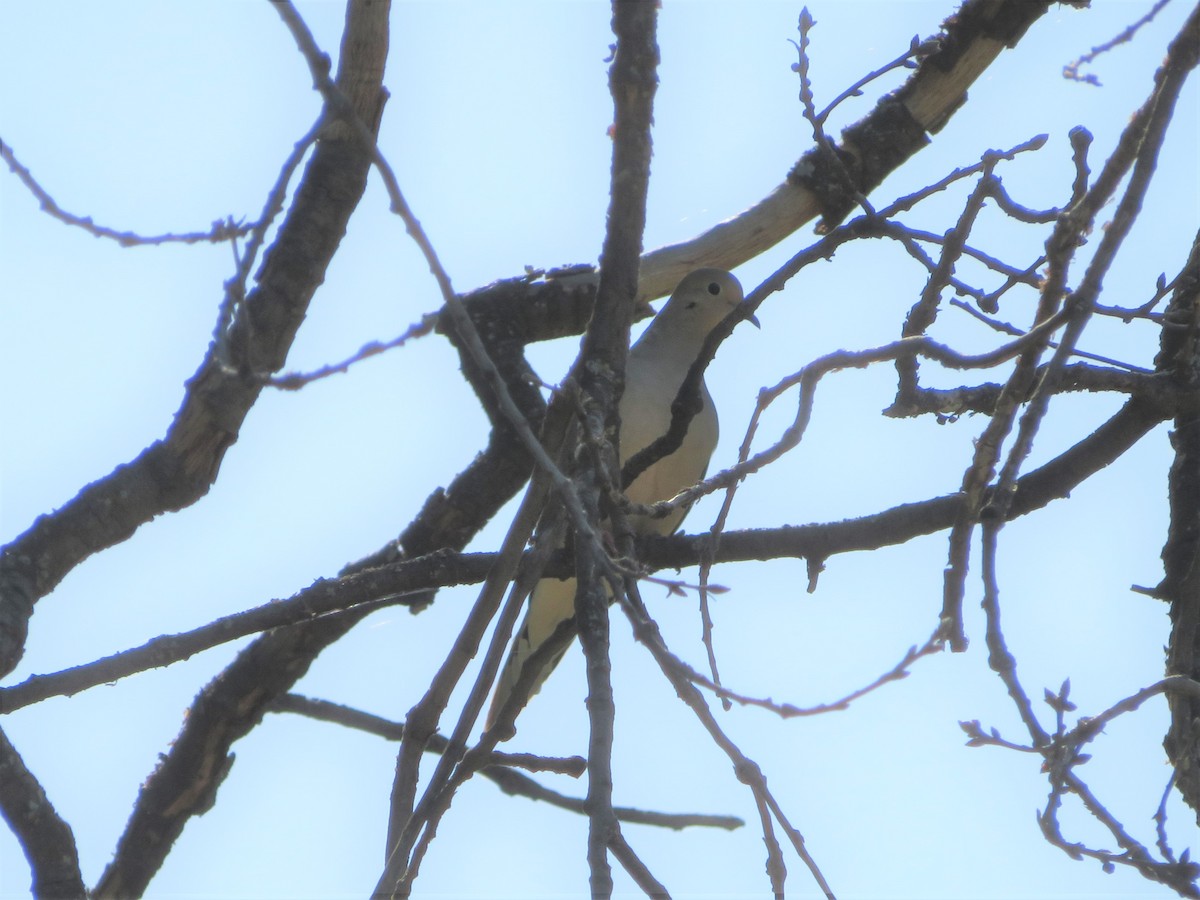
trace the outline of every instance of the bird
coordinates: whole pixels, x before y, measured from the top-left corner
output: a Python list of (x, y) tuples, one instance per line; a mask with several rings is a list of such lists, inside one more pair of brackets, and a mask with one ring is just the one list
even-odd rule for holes
[[(690, 368), (708, 335), (730, 312), (744, 302), (742, 286), (732, 273), (716, 268), (700, 268), (684, 276), (664, 306), (629, 351), (625, 371), (625, 388), (619, 403), (620, 430), (619, 441), (621, 455), (626, 460), (667, 432), (672, 418), (671, 407)], [(701, 409), (695, 414), (679, 447), (643, 471), (624, 491), (631, 503), (646, 505), (667, 500), (703, 479), (718, 441), (718, 417), (710, 394), (702, 379), (700, 386)], [(533, 589), (526, 614), (497, 683), (485, 725), (490, 729), (511, 693), (527, 659), (565, 622), (575, 615), (575, 579), (542, 578)], [(680, 508), (661, 518), (631, 515), (628, 521), (635, 535), (669, 535), (679, 527), (688, 509)], [(546, 663), (529, 695), (536, 694), (563, 653)], [(757, 319), (748, 314), (747, 318), (757, 326)]]

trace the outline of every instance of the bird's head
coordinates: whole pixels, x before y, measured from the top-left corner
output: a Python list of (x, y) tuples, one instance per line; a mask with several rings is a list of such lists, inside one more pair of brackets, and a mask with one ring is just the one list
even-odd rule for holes
[[(743, 289), (737, 278), (728, 271), (714, 268), (702, 268), (692, 272), (683, 278), (656, 319), (655, 326), (665, 328), (692, 331), (705, 336), (733, 310), (739, 307), (744, 301)], [(750, 313), (744, 317), (759, 327), (758, 320)]]

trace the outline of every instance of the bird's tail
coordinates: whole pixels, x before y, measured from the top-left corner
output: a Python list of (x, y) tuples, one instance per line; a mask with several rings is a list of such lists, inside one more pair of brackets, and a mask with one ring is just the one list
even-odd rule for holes
[(574, 617), (575, 580), (542, 579), (531, 594), (530, 605), (509, 655), (500, 673), (484, 727), (490, 728), (494, 725), (501, 711), (510, 698), (530, 663), (535, 664), (538, 670), (525, 676), (533, 678), (527, 697), (535, 696), (570, 645), (569, 641), (555, 641), (560, 647), (549, 655), (543, 652), (537, 660), (533, 657), (561, 630), (570, 628)]

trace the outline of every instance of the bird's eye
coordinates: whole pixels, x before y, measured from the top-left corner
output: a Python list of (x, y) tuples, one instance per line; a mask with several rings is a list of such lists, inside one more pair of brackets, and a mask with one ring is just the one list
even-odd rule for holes
[(714, 296), (720, 294), (721, 290), (720, 285), (715, 282), (709, 282), (707, 289), (710, 294)]

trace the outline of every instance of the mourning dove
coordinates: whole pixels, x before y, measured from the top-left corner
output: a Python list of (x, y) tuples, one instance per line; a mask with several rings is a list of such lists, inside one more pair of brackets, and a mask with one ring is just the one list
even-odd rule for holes
[[(628, 459), (666, 433), (672, 418), (671, 407), (690, 368), (711, 330), (744, 299), (738, 279), (727, 271), (706, 268), (689, 273), (629, 352), (625, 373), (625, 389), (619, 404), (621, 457)], [(711, 396), (702, 380), (700, 387), (703, 408), (693, 416), (681, 445), (673, 453), (655, 462), (635, 479), (625, 492), (632, 503), (646, 505), (669, 499), (703, 478), (718, 441), (718, 420)], [(498, 681), (486, 724), (490, 727), (512, 691), (526, 660), (551, 636), (559, 625), (574, 616), (576, 580), (548, 578), (540, 580), (532, 592), (529, 607)], [(678, 528), (688, 509), (680, 508), (662, 519), (631, 515), (629, 523), (635, 534), (670, 534)], [(562, 654), (546, 663), (530, 694), (536, 693)]]

